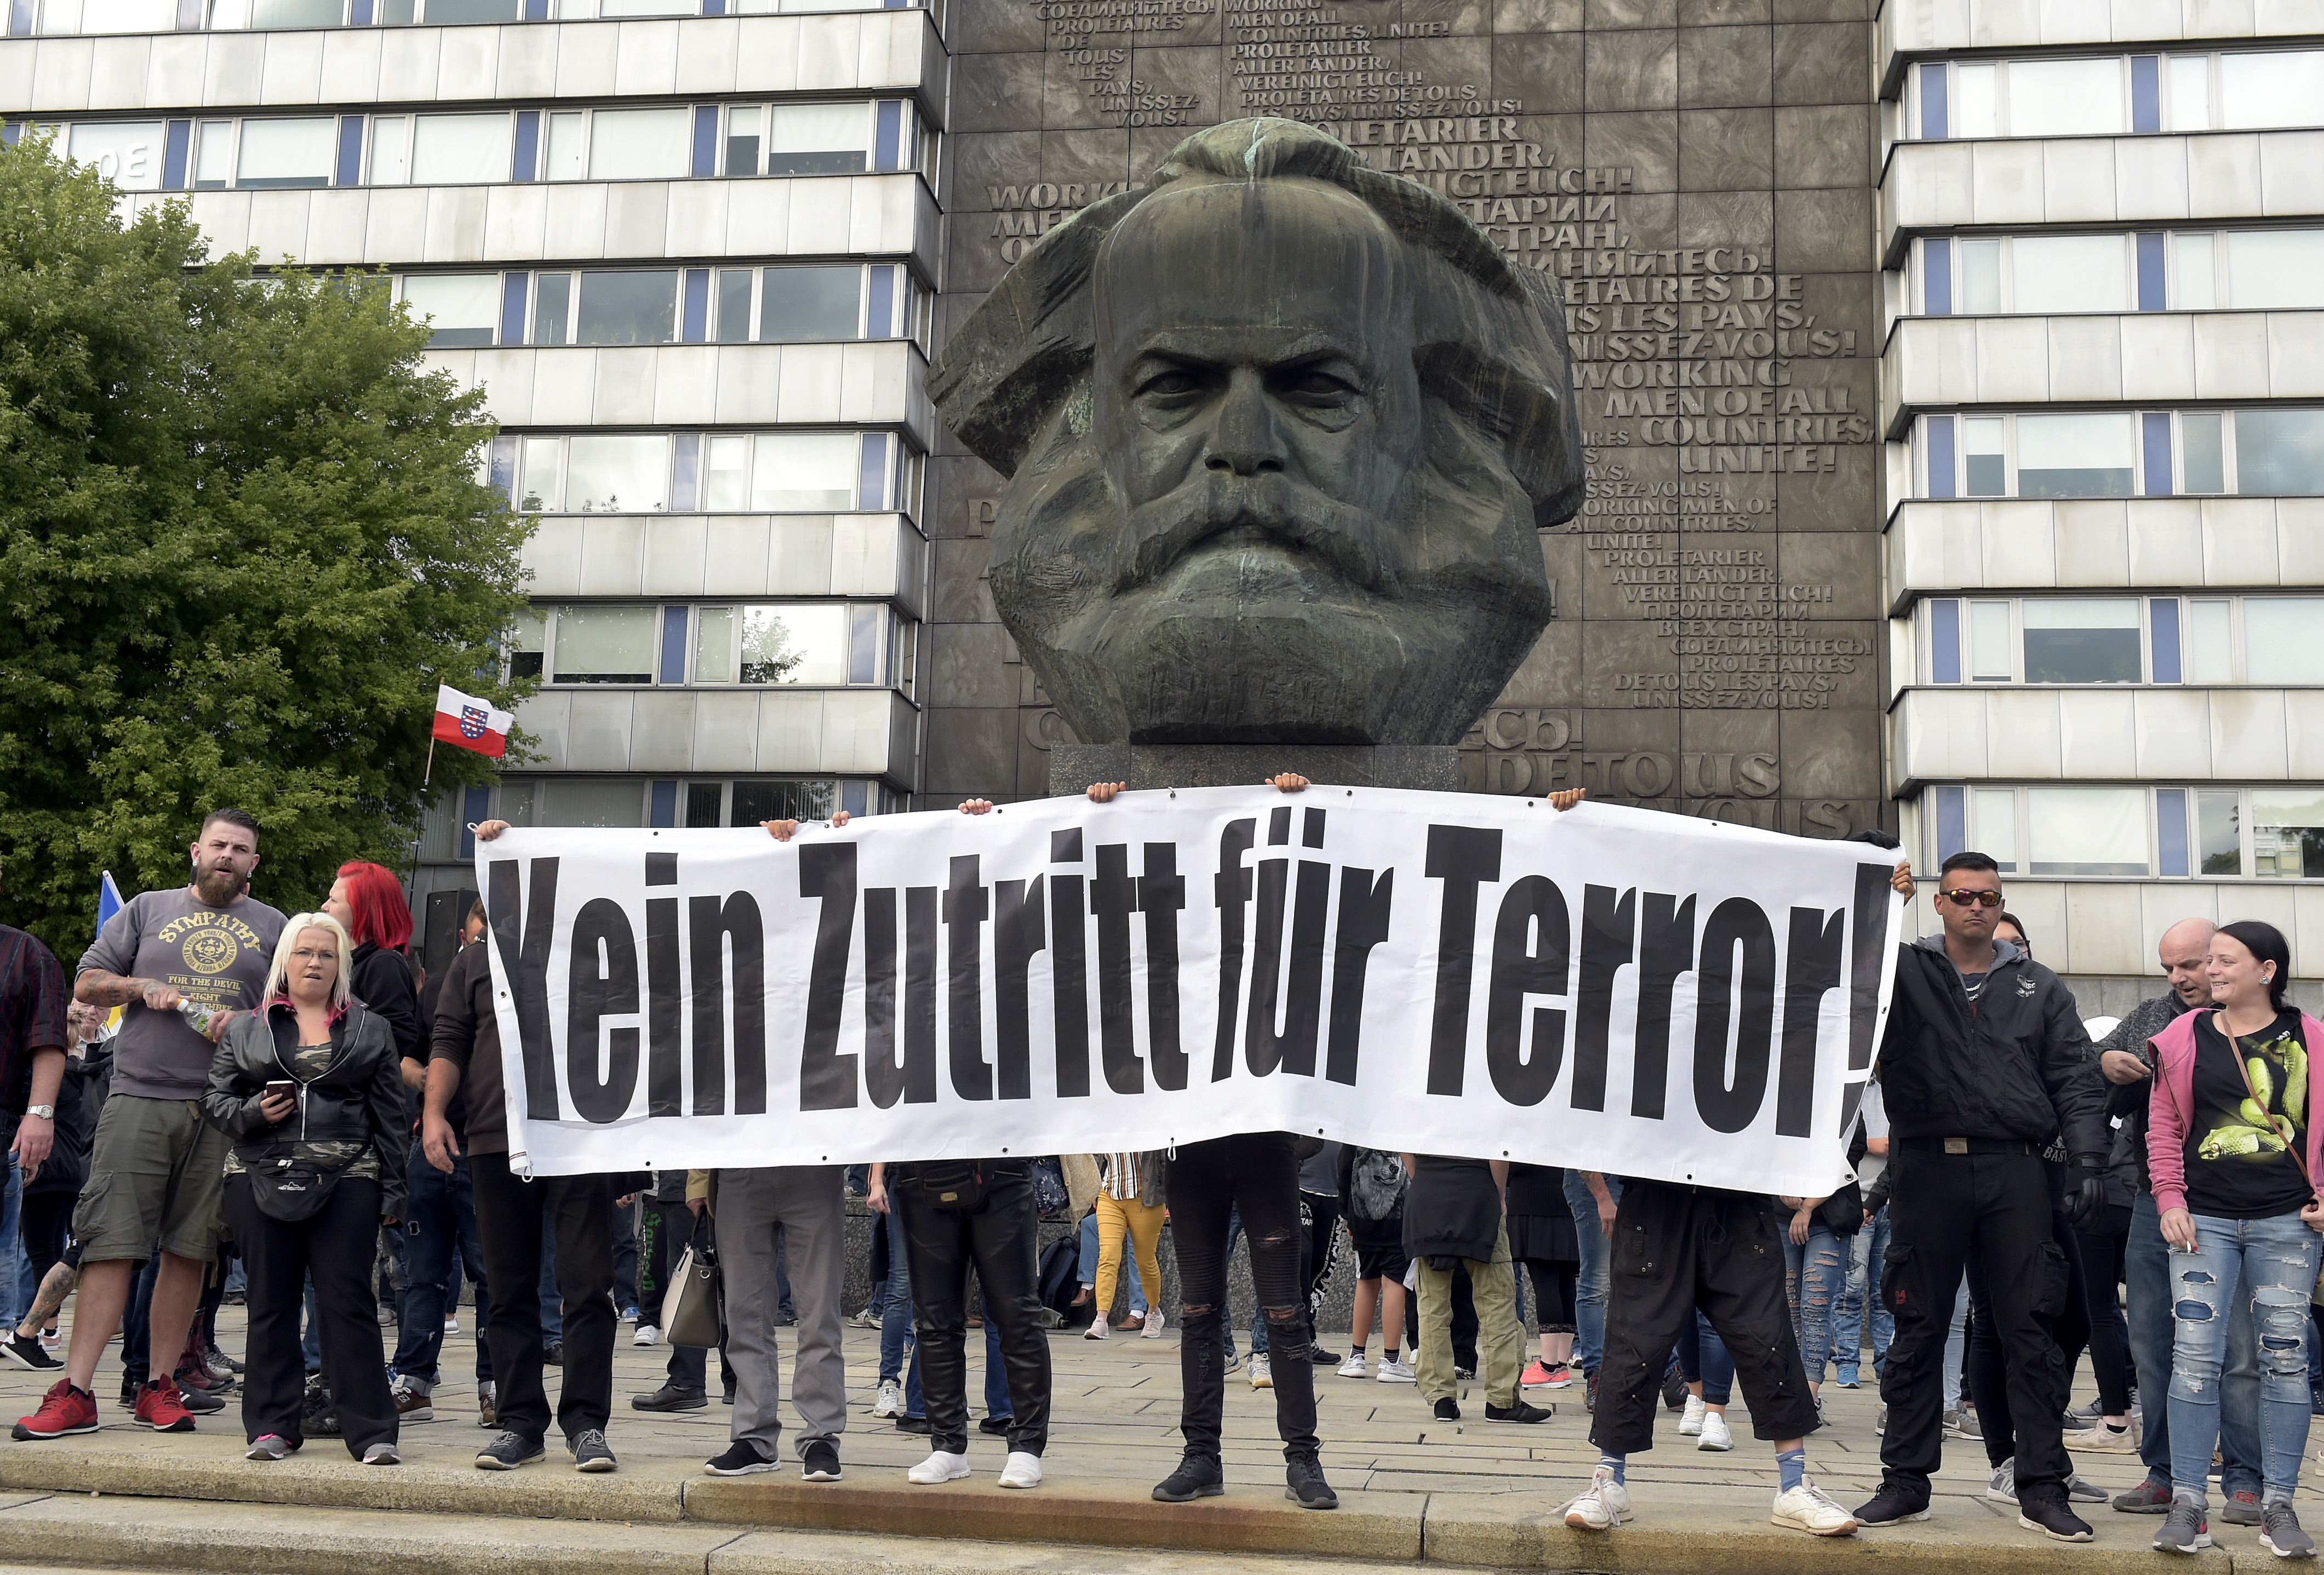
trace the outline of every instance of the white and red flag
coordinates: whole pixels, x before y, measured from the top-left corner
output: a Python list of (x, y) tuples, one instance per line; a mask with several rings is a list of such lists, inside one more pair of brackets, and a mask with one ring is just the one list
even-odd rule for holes
[(433, 739), (496, 758), (505, 754), (508, 734), (514, 721), (512, 714), (494, 708), (487, 701), (464, 693), (446, 685), (439, 685), (432, 731)]

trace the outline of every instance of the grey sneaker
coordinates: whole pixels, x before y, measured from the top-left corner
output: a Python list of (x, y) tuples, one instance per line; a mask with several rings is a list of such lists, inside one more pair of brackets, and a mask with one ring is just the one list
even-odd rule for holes
[(2221, 1517), (2223, 1524), (2256, 1526), (2263, 1523), (2263, 1509), (2258, 1495), (2250, 1489), (2243, 1489), (2225, 1496), (2222, 1506)]
[(479, 1451), (474, 1462), (478, 1468), (499, 1471), (514, 1469), (544, 1458), (544, 1448), (539, 1441), (527, 1439), (515, 1432), (503, 1431)]
[(2261, 1544), (2278, 1558), (2313, 1558), (2317, 1546), (2312, 1537), (2302, 1529), (2290, 1502), (2269, 1504), (2263, 1510)]
[(602, 1430), (586, 1429), (568, 1440), (567, 1448), (575, 1460), (576, 1471), (587, 1473), (611, 1472), (617, 1468), (617, 1462)]
[(2187, 1499), (2175, 1499), (2152, 1544), (2157, 1551), (2190, 1554), (2211, 1545), (2205, 1512), (2201, 1506)]

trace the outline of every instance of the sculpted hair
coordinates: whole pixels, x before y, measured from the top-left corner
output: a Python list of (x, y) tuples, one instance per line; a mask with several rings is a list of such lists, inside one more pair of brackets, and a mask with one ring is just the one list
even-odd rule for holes
[(1414, 364), (1425, 394), (1442, 401), (1491, 446), (1530, 497), (1536, 526), (1559, 524), (1578, 512), (1583, 493), (1579, 414), (1572, 394), (1564, 312), (1554, 279), (1513, 264), (1450, 200), (1426, 187), (1371, 170), (1346, 145), (1303, 123), (1265, 117), (1209, 128), (1179, 144), (1141, 188), (1104, 199), (1047, 234), (964, 323), (930, 369), (927, 388), (941, 414), (967, 447), (1005, 476), (1012, 476), (1040, 433), (1064, 411), (1068, 422), (1085, 429), (1088, 377), (1094, 353), (1093, 285), (1099, 259), (1111, 233), (1136, 206), (1175, 184), (1304, 178), (1341, 187), (1360, 199), (1405, 243), (1425, 273), (1416, 303)]

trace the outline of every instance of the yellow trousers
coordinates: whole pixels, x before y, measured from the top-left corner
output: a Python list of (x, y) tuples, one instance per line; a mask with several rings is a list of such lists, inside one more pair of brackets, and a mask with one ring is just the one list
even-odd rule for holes
[(1101, 1254), (1093, 1292), (1097, 1317), (1107, 1317), (1112, 1306), (1121, 1267), (1123, 1237), (1127, 1231), (1150, 1309), (1159, 1310), (1162, 1282), (1156, 1254), (1167, 1209), (1138, 1200), (1117, 1200), (1102, 1191), (1095, 1201)]

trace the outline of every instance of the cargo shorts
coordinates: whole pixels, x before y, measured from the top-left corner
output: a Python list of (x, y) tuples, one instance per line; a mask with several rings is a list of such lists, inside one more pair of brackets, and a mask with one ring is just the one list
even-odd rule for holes
[(146, 1259), (154, 1248), (205, 1265), (214, 1261), (221, 1233), (224, 1169), (230, 1145), (226, 1136), (202, 1117), (197, 1102), (115, 1094), (105, 1102), (92, 1139), (88, 1176), (77, 1201), (71, 1227), (83, 1263)]

